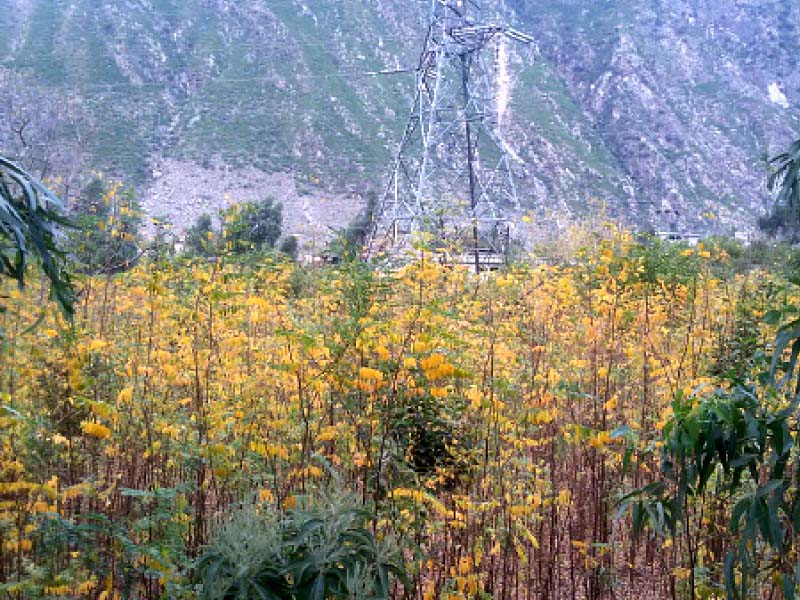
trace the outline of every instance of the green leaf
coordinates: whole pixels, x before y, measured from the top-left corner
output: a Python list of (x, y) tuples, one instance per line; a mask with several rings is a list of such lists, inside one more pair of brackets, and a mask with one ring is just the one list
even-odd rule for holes
[(785, 600), (794, 600), (795, 596), (795, 583), (793, 577), (785, 574), (782, 576), (783, 582), (783, 594)]
[(325, 600), (325, 577), (321, 572), (317, 577), (310, 594), (309, 597), (310, 600)]
[[(784, 351), (793, 340), (800, 338), (800, 327), (793, 327), (795, 328), (783, 329), (776, 336), (774, 352), (770, 369), (770, 374), (773, 380), (778, 366)], [(791, 375), (791, 371), (788, 371), (784, 379)]]
[(779, 310), (774, 309), (769, 311), (764, 315), (762, 319), (765, 324), (773, 325), (777, 325), (781, 321), (783, 317), (783, 312)]
[(758, 488), (755, 495), (755, 498), (762, 498), (772, 493), (782, 487), (786, 483), (781, 480), (773, 480)]
[(742, 516), (751, 509), (752, 497), (746, 496), (737, 502), (732, 512), (729, 527), (732, 533), (737, 534)]
[(66, 318), (71, 319), (74, 311), (75, 297), (67, 267), (68, 261), (64, 252), (58, 247), (59, 229), (66, 221), (58, 214), (63, 208), (62, 202), (41, 183), (15, 163), (0, 155), (0, 237), (10, 240), (16, 255), (13, 263), (6, 257), (1, 261), (0, 274), (13, 278), (22, 287), (25, 282), (25, 270), (29, 256), (36, 258), (51, 285), (51, 295), (57, 302)]
[(739, 595), (736, 589), (736, 581), (735, 572), (736, 558), (734, 550), (730, 550), (726, 555), (723, 568), (725, 584), (731, 598), (738, 600)]
[(623, 425), (613, 430), (610, 435), (611, 439), (626, 438), (632, 434), (631, 428), (627, 425)]
[(0, 415), (10, 417), (17, 420), (26, 420), (23, 414), (9, 406), (5, 405), (0, 405)]

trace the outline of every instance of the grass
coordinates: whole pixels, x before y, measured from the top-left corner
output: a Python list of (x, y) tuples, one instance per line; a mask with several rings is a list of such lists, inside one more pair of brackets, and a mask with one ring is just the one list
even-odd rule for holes
[(31, 69), (37, 77), (48, 83), (55, 84), (62, 83), (67, 75), (65, 64), (56, 47), (57, 39), (63, 19), (67, 3), (65, 0), (54, 0), (48, 3), (40, 2), (35, 3), (26, 36), (17, 55), (18, 59), (12, 63), (14, 67)]
[[(623, 167), (609, 151), (603, 140), (594, 134), (592, 124), (585, 118), (583, 110), (572, 96), (564, 83), (558, 78), (549, 65), (540, 59), (536, 64), (526, 69), (521, 75), (516, 94), (520, 100), (515, 109), (521, 120), (532, 123), (537, 133), (556, 147), (561, 156), (573, 172), (577, 169), (590, 169), (598, 173), (600, 177), (591, 179), (592, 188), (597, 193), (614, 196), (618, 191), (612, 183), (624, 177)], [(577, 125), (586, 139), (575, 137), (570, 124)], [(538, 177), (547, 178), (547, 174), (537, 174)]]

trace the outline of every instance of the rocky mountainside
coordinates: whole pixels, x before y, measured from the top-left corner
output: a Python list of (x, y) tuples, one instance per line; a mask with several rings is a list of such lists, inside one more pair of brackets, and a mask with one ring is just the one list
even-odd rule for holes
[[(42, 165), (68, 182), (91, 165), (141, 185), (143, 205), (153, 214), (169, 216), (181, 229), (197, 214), (236, 200), (270, 194), (285, 202), (293, 229), (314, 236), (355, 216), (366, 194), (380, 192), (410, 104), (413, 76), (376, 73), (415, 66), (422, 39), (425, 2), (339, 0), (0, 0), (0, 148)], [(611, 215), (642, 223), (655, 205), (661, 217), (691, 231), (752, 227), (766, 202), (764, 156), (781, 149), (800, 132), (800, 4), (781, 0), (485, 0), (485, 4), (536, 39), (535, 46), (512, 48), (507, 58), (503, 93), (508, 97), (508, 141), (521, 160), (518, 171), (521, 202), (535, 217), (554, 212), (561, 219), (604, 206)]]

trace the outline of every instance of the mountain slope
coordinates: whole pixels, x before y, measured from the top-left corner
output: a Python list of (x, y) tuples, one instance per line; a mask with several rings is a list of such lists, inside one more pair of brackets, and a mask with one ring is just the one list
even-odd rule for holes
[[(146, 186), (145, 204), (152, 212), (168, 214), (182, 228), (197, 213), (249, 195), (286, 193), (289, 207), (313, 213), (318, 224), (339, 224), (340, 219), (314, 197), (354, 204), (369, 191), (379, 192), (404, 125), (414, 81), (408, 74), (374, 75), (378, 71), (414, 67), (421, 46), (423, 2), (333, 0), (0, 0), (0, 48), (6, 73), (71, 98), (73, 128), (60, 127), (66, 142), (80, 145), (91, 163)], [(671, 218), (692, 229), (721, 227), (703, 214), (717, 212), (723, 224), (751, 225), (765, 203), (763, 154), (779, 149), (800, 132), (800, 6), (771, 0), (681, 0), (553, 1), (490, 0), (499, 13), (536, 37), (536, 48), (515, 47), (509, 54), (510, 93), (508, 139), (519, 158), (520, 195), (524, 205), (540, 214), (545, 206), (567, 215), (606, 203), (611, 214), (643, 223), (653, 206), (672, 209)], [(0, 147), (15, 149), (14, 109), (0, 132)], [(182, 175), (204, 181), (202, 192), (181, 189)]]
[(800, 129), (797, 91), (800, 87), (800, 5), (769, 1), (727, 3), (710, 0), (675, 1), (649, 0), (587, 3), (559, 0), (544, 5), (519, 1), (518, 6), (527, 22), (536, 27), (542, 54), (554, 64), (578, 103), (594, 124), (609, 151), (617, 157), (637, 186), (637, 195), (656, 202), (665, 201), (689, 219), (706, 210), (719, 213), (729, 222), (749, 221), (763, 207), (764, 155), (784, 147)]

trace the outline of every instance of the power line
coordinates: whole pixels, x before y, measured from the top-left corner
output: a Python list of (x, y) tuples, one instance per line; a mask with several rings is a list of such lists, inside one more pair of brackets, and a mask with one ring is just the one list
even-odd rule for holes
[[(312, 80), (358, 78), (367, 78), (383, 76), (412, 74), (416, 70), (408, 68), (390, 69), (361, 71), (314, 74), (293, 74), (288, 77), (292, 80)], [(87, 90), (110, 91), (118, 89), (146, 89), (179, 88), (181, 83), (173, 81), (163, 81), (159, 82), (144, 82), (140, 83), (128, 82), (83, 85), (77, 84), (73, 85), (77, 92), (83, 92)], [(267, 76), (232, 78), (215, 78), (211, 77), (206, 79), (205, 85), (224, 84), (259, 83), (274, 83), (283, 77), (273, 75)], [(190, 80), (193, 75), (188, 75)], [(193, 76), (201, 76), (199, 73)]]

